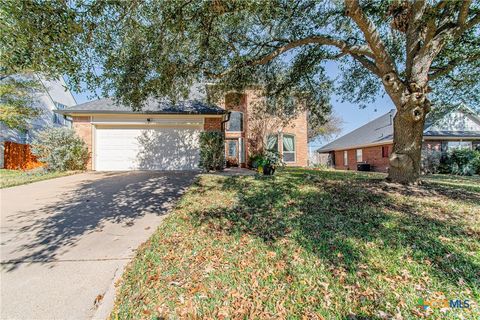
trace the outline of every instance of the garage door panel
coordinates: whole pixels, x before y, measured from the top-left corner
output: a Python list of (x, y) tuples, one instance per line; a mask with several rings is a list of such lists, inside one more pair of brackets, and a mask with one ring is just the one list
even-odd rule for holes
[(198, 169), (199, 155), (199, 129), (185, 128), (158, 128), (154, 129), (104, 128), (100, 128), (96, 130), (96, 170), (193, 170)]

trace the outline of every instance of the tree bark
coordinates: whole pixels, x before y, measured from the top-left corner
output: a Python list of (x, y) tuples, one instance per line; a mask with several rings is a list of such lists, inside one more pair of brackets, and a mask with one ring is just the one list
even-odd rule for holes
[(405, 184), (409, 184), (416, 183), (420, 175), (421, 153), (425, 120), (429, 102), (426, 101), (421, 104), (410, 102), (400, 108), (397, 108), (397, 112), (394, 118), (394, 130), (393, 151), (390, 157), (390, 166), (388, 178), (389, 181)]

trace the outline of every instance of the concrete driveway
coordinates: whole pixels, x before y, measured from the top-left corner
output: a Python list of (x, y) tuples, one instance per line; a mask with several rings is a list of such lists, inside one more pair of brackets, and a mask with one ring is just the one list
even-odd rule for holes
[(113, 283), (119, 276), (139, 245), (149, 238), (169, 210), (195, 177), (195, 172), (117, 172), (113, 173), (85, 173), (1, 190), (1, 237), (0, 242), (1, 274), (1, 306), (1, 319), (78, 319), (101, 318), (107, 316), (113, 303), (114, 291)]

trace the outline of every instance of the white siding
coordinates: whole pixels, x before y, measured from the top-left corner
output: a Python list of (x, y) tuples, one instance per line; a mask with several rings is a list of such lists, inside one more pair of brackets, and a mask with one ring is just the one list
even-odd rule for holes
[(448, 114), (443, 118), (438, 121), (433, 125), (426, 130), (433, 131), (480, 131), (480, 124), (473, 116), (466, 114), (461, 111), (455, 111)]

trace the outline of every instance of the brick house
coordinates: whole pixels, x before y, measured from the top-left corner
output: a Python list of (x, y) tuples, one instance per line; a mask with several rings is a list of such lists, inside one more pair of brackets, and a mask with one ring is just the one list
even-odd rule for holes
[[(372, 171), (387, 172), (389, 167), (389, 159), (393, 146), (393, 119), (397, 110), (392, 110), (355, 130), (337, 139), (317, 150), (321, 153), (328, 153), (332, 164), (336, 169), (349, 170), (357, 170), (358, 164), (369, 164)], [(455, 109), (440, 113), (427, 119), (425, 126), (423, 148), (440, 151), (446, 151), (453, 148), (461, 148), (480, 149), (480, 118), (478, 114), (464, 106), (460, 106)]]
[[(262, 94), (262, 90), (258, 88), (248, 88), (241, 92), (232, 91), (215, 96), (213, 87), (207, 87), (208, 99), (228, 112), (228, 120), (225, 126), (225, 136), (226, 140), (225, 151), (228, 164), (244, 167), (249, 165), (249, 157), (257, 152), (260, 144), (265, 143), (264, 148), (276, 151), (280, 153), (286, 166), (296, 166), (303, 167), (308, 165), (307, 112), (302, 112), (295, 118), (290, 121), (285, 125), (282, 125), (280, 120), (272, 117), (259, 119), (253, 116), (256, 107), (263, 102), (265, 98)], [(265, 128), (258, 130), (263, 125)]]
[[(251, 124), (247, 116), (253, 101), (260, 98), (255, 90), (245, 90), (238, 103), (233, 103), (232, 94), (225, 95), (218, 104), (206, 103), (193, 100), (180, 102), (176, 104), (149, 100), (141, 111), (132, 111), (129, 107), (121, 105), (110, 99), (102, 99), (81, 104), (57, 111), (60, 114), (71, 117), (73, 128), (86, 143), (91, 154), (87, 169), (100, 171), (129, 170), (198, 170), (199, 156), (199, 133), (203, 131), (224, 131), (226, 136), (225, 151), (230, 163), (245, 167), (252, 148), (249, 142)], [(281, 128), (269, 137), (276, 137), (278, 151), (283, 154), (290, 166), (307, 166), (307, 140), (306, 113), (284, 128)]]

